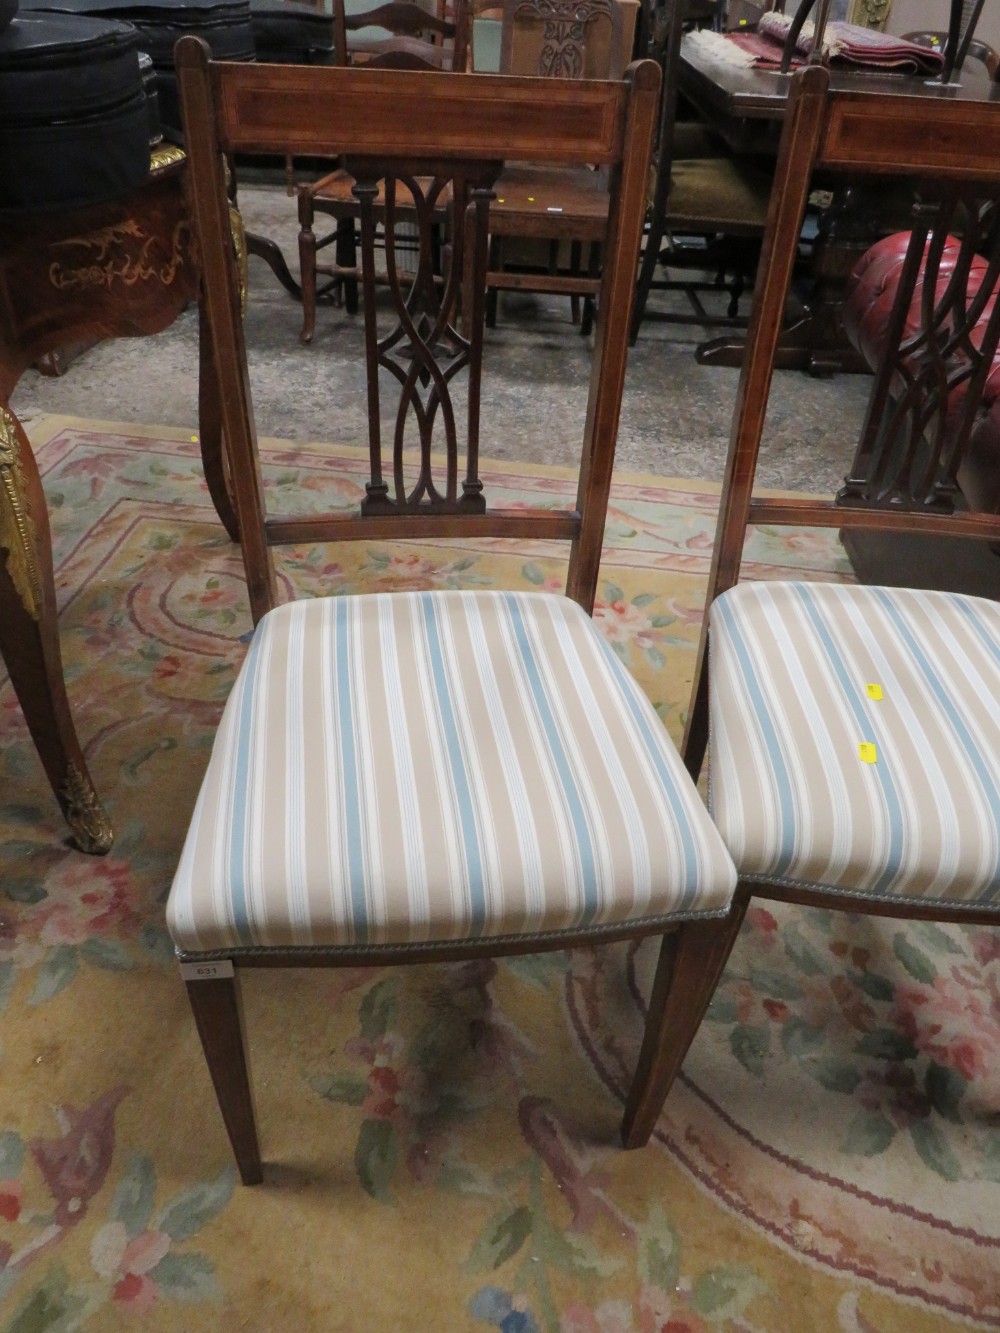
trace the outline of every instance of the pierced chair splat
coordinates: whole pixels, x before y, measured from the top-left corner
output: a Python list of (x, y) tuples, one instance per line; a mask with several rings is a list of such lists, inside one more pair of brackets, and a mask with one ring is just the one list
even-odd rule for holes
[[(994, 145), (1000, 141), (1000, 101), (927, 103), (891, 93), (831, 90), (829, 70), (814, 66), (794, 74), (738, 391), (684, 753), (690, 773), (698, 775), (708, 745), (712, 814), (741, 876), (730, 918), (718, 929), (717, 982), (751, 897), (889, 917), (1000, 925), (1000, 604), (975, 597), (910, 588), (739, 580), (746, 528), (751, 522), (1000, 540), (1000, 515), (970, 512), (957, 501), (956, 477), (1000, 338), (1000, 238), (988, 222), (1000, 189)], [(867, 169), (921, 180), (911, 240), (851, 472), (836, 500), (754, 497), (753, 488), (782, 317), (813, 172), (827, 178)], [(959, 255), (947, 234), (960, 224)]]
[[(202, 47), (187, 41), (179, 54), (209, 331), (220, 362), (220, 390), (256, 633), (223, 716), (169, 899), (168, 921), (225, 1123), (244, 1182), (260, 1181), (262, 1168), (242, 1034), (237, 982), (244, 967), (389, 964), (494, 955), (649, 934), (668, 936), (636, 1074), (647, 1137), (659, 1111), (646, 1089), (664, 1087), (663, 1050), (679, 1013), (701, 1006), (706, 934), (728, 907), (735, 880), (728, 856), (656, 714), (591, 622), (624, 377), (630, 292), (638, 253), (646, 166), (660, 78), (655, 64), (638, 63), (624, 81), (551, 89), (537, 80), (358, 69), (240, 68), (209, 63)], [(334, 135), (359, 186), (371, 480), (360, 513), (274, 518), (265, 513), (233, 265), (225, 243), (220, 151), (263, 141), (269, 150), (326, 153)], [(492, 510), (477, 472), (484, 285), (491, 190), (507, 152), (527, 161), (563, 156), (602, 163), (615, 180), (576, 507), (568, 510)], [(276, 606), (271, 546), (290, 541), (477, 535), (569, 539), (568, 597), (539, 592), (413, 592), (324, 597)], [(383, 333), (371, 291), (378, 182), (390, 224), (399, 180), (413, 192), (418, 175), (433, 182), (420, 207), (421, 262), (412, 286), (399, 279), (389, 226), (387, 258), (396, 327)], [(448, 185), (466, 224), (455, 230), (456, 258), (444, 289), (432, 278), (427, 239), (435, 194)], [(478, 277), (468, 338), (457, 332), (458, 274), (470, 265)], [(416, 477), (402, 450), (406, 422), (420, 441)], [(383, 414), (380, 397), (392, 379), (400, 386), (398, 406)], [(467, 395), (463, 431), (452, 394), (461, 378)], [(384, 459), (382, 422), (394, 421)], [(443, 439), (443, 462), (430, 452)]]

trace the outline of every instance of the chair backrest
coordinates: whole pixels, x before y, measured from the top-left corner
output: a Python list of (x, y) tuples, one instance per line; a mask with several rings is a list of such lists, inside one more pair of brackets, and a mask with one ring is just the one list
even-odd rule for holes
[[(982, 100), (831, 89), (829, 70), (811, 65), (792, 78), (734, 416), (708, 591), (708, 603), (738, 581), (747, 524), (758, 523), (911, 532), (1000, 539), (1000, 514), (967, 513), (957, 495), (956, 478), (1000, 336), (1000, 299), (990, 313), (989, 298), (1000, 280), (1000, 227), (994, 225), (1000, 186), (996, 147), (1000, 140), (1000, 99)], [(860, 442), (845, 485), (834, 500), (752, 498), (752, 493), (776, 351), (813, 172), (828, 178), (857, 173), (921, 179), (911, 238), (887, 332), (885, 358), (874, 379)], [(692, 734), (704, 712), (700, 704), (690, 710), (687, 749), (692, 768), (704, 744), (704, 734)], [(940, 265), (945, 239), (957, 231), (963, 239), (953, 270)], [(970, 264), (980, 248), (989, 260), (984, 277), (969, 284)], [(923, 272), (923, 299), (914, 305), (914, 287)]]
[[(429, 12), (413, 0), (390, 0), (367, 9), (348, 13), (344, 0), (333, 0), (335, 62), (340, 65), (363, 63), (379, 68), (464, 71), (467, 66), (469, 46), (469, 7), (466, 0), (454, 0), (450, 17)], [(357, 35), (370, 29), (383, 30), (387, 35), (365, 39)]]
[(623, 47), (623, 12), (618, 0), (504, 0), (500, 63), (501, 74), (574, 79), (619, 79), (629, 58)]
[[(193, 213), (202, 260), (204, 310), (219, 387), (222, 421), (254, 619), (258, 619), (276, 600), (270, 547), (279, 542), (463, 535), (565, 538), (571, 543), (567, 592), (589, 611), (593, 606), (623, 387), (632, 296), (645, 208), (646, 180), (660, 76), (654, 62), (639, 62), (618, 82), (542, 83), (537, 79), (344, 68), (216, 63), (198, 39), (183, 38), (176, 54), (186, 125)], [(357, 182), (361, 227), (371, 477), (360, 513), (303, 518), (268, 518), (264, 508), (222, 156), (243, 151), (341, 157)], [(489, 509), (478, 472), (482, 332), (491, 188), (508, 156), (519, 161), (591, 163), (609, 168), (609, 216), (576, 505), (570, 511)], [(408, 292), (397, 270), (393, 237), (397, 180), (405, 180), (420, 233), (416, 275)], [(398, 326), (380, 338), (375, 290), (375, 206), (380, 179), (385, 181), (386, 267)], [(431, 264), (434, 205), (450, 187), (453, 203), (452, 262), (442, 291)], [(386, 453), (383, 449), (380, 368), (401, 385)], [(468, 339), (453, 324), (464, 268), (466, 301), (471, 302)], [(452, 383), (464, 371), (468, 399), (462, 440)], [(421, 457), (415, 477), (406, 475), (404, 437), (409, 430)], [(445, 455), (440, 467), (433, 466), (432, 445)]]

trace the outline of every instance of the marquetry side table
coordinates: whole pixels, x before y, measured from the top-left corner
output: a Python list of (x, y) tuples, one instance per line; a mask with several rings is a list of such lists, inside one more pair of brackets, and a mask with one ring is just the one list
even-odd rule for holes
[[(163, 145), (153, 150), (149, 177), (136, 191), (121, 200), (71, 211), (0, 216), (0, 650), (43, 765), (78, 848), (89, 853), (106, 853), (113, 843), (113, 830), (93, 785), (73, 723), (61, 662), (48, 514), (38, 471), (25, 431), (8, 404), (21, 373), (42, 356), (68, 344), (115, 337), (148, 335), (164, 330), (199, 292), (199, 278), (186, 198), (186, 162), (181, 149)], [(202, 339), (199, 404), (203, 462), (212, 498), (228, 533), (236, 538), (236, 520), (227, 489), (221, 442), (221, 425), (207, 339)]]

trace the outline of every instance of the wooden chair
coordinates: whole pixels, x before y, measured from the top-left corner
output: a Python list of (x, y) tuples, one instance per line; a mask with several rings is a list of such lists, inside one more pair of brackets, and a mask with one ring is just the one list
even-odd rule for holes
[[(495, 203), (491, 209), (491, 246), (487, 276), (487, 326), (495, 327), (499, 289), (570, 295), (574, 323), (581, 321), (580, 298), (585, 298), (581, 332), (588, 334), (592, 325), (592, 304), (600, 285), (600, 248), (608, 221), (608, 172), (577, 163), (532, 165), (510, 162), (497, 184)], [(500, 69), (501, 74), (567, 79), (620, 78), (628, 58), (623, 49), (622, 7), (614, 0), (504, 0)], [(514, 241), (547, 251), (539, 262), (510, 263), (505, 253)], [(589, 248), (586, 271), (582, 263), (583, 247)]]
[[(660, 72), (651, 62), (637, 64), (624, 82), (553, 86), (517, 78), (354, 69), (211, 65), (201, 44), (185, 39), (178, 48), (208, 325), (214, 352), (256, 634), (226, 708), (169, 899), (168, 919), (224, 1119), (244, 1182), (260, 1181), (261, 1166), (240, 1024), (236, 979), (244, 967), (397, 963), (493, 955), (670, 931), (677, 965), (655, 994), (635, 1083), (645, 1111), (632, 1142), (650, 1132), (658, 1109), (646, 1093), (676, 1011), (699, 1005), (704, 933), (727, 908), (735, 877), (710, 820), (651, 707), (591, 623), (625, 368), (628, 320)], [(360, 199), (372, 478), (359, 514), (267, 517), (258, 460), (219, 154), (253, 144), (272, 152), (345, 153)], [(521, 160), (586, 160), (606, 166), (614, 183), (578, 497), (571, 511), (490, 509), (478, 473), (479, 388), (489, 196), (507, 152)], [(569, 539), (568, 595), (463, 591), (318, 598), (277, 607), (270, 547), (283, 542), (475, 535)], [(392, 282), (396, 328), (380, 338), (373, 283), (376, 198), (383, 181), (388, 269), (394, 276), (392, 226), (398, 179), (408, 181), (421, 227), (421, 265), (411, 288)], [(434, 199), (448, 182), (468, 223), (455, 231), (456, 260), (443, 293), (433, 279), (426, 237)], [(469, 243), (479, 279), (469, 340), (454, 329), (463, 246)], [(380, 373), (401, 385), (383, 458)], [(468, 389), (464, 440), (451, 391), (463, 376)], [(408, 470), (402, 451), (404, 434), (415, 427), (421, 463)], [(432, 458), (432, 443), (443, 436), (444, 462)], [(432, 180), (425, 194), (415, 185), (418, 172)]]
[[(678, 81), (682, 41), (688, 17), (686, 0), (670, 0), (655, 173), (645, 246), (639, 274), (631, 335), (634, 344), (644, 319), (703, 324), (721, 322), (706, 311), (699, 293), (726, 289), (730, 297), (724, 322), (737, 320), (739, 301), (756, 262), (766, 219), (771, 185), (770, 174), (726, 152), (709, 153), (700, 147), (690, 128), (677, 121)], [(669, 313), (647, 309), (651, 290), (685, 292), (693, 308), (693, 313)], [(717, 276), (708, 280), (655, 276), (658, 264), (670, 270), (714, 271)]]
[[(811, 65), (793, 77), (735, 412), (685, 748), (690, 773), (701, 770), (711, 721), (710, 785), (713, 815), (741, 876), (732, 912), (718, 932), (715, 985), (751, 897), (905, 918), (1000, 925), (1000, 605), (957, 594), (869, 586), (738, 582), (746, 527), (753, 523), (1000, 539), (1000, 515), (969, 513), (956, 505), (955, 477), (1000, 336), (1000, 301), (973, 341), (965, 335), (982, 319), (1000, 278), (1000, 237), (989, 239), (989, 273), (976, 288), (967, 282), (972, 255), (991, 234), (980, 201), (1000, 196), (1000, 105), (830, 89), (829, 71)], [(813, 172), (829, 178), (860, 171), (925, 179), (886, 344), (895, 350), (875, 375), (866, 423), (851, 472), (835, 501), (753, 498), (753, 485), (784, 305)], [(962, 253), (951, 273), (938, 268), (947, 234), (961, 218)], [(962, 385), (961, 422), (951, 421), (952, 395)], [(675, 1057), (682, 1058), (691, 1030), (676, 1033)], [(914, 284), (924, 269), (923, 301), (913, 303)], [(668, 1082), (677, 1066), (665, 1059), (661, 1075)]]
[[(347, 14), (344, 0), (334, 0), (335, 64), (364, 63), (372, 67), (418, 70), (465, 69), (468, 57), (468, 7), (464, 0), (458, 0), (451, 18), (430, 14), (413, 0), (391, 0), (363, 12)], [(298, 187), (299, 247), (303, 313), (301, 341), (308, 344), (314, 336), (317, 296), (343, 291), (346, 310), (353, 315), (358, 309), (357, 223), (360, 212), (351, 174), (340, 167), (317, 180)], [(313, 229), (317, 212), (336, 220), (334, 232), (318, 240)], [(397, 205), (401, 218), (412, 223), (412, 205), (405, 204), (405, 186)], [(447, 220), (448, 198), (438, 200), (436, 220), (440, 228)], [(318, 252), (333, 245), (334, 262), (326, 265), (318, 263)], [(318, 291), (317, 274), (327, 275), (329, 281)], [(354, 41), (350, 34), (359, 35), (368, 30), (370, 39)], [(372, 29), (385, 32), (387, 36), (371, 36)], [(377, 204), (381, 215), (385, 202)]]

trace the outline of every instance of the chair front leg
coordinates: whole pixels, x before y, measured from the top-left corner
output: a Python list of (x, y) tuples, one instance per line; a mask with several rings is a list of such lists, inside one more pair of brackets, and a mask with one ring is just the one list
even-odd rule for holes
[(720, 920), (695, 921), (682, 924), (663, 940), (648, 1008), (643, 1041), (622, 1124), (622, 1141), (627, 1149), (645, 1146), (659, 1117), (664, 1102), (704, 1016), (739, 931), (750, 899), (749, 889), (738, 887), (728, 916)]
[(237, 978), (233, 976), (209, 979), (186, 979), (187, 992), (223, 1119), (242, 1180), (245, 1185), (259, 1184), (263, 1179), (261, 1160), (243, 1032), (242, 1011)]

